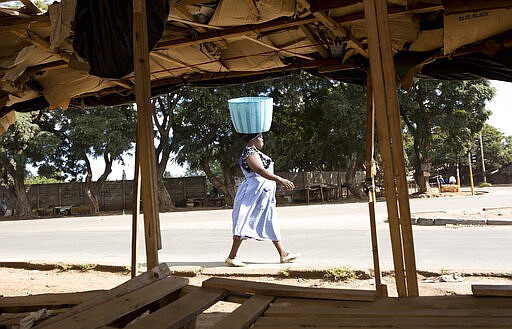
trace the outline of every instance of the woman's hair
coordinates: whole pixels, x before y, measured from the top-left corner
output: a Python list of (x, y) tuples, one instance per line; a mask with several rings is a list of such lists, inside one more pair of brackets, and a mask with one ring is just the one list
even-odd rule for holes
[(260, 133), (240, 133), (239, 135), (246, 143), (252, 140), (262, 134)]

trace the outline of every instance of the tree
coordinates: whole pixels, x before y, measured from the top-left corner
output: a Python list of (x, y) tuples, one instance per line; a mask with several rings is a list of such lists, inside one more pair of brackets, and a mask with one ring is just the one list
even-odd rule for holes
[[(484, 123), (491, 113), (485, 107), (485, 103), (494, 97), (494, 90), (487, 81), (482, 80), (476, 81), (447, 81), (422, 79), (415, 81), (409, 91), (399, 90), (400, 108), (400, 114), (405, 123), (407, 133), (411, 134), (413, 141), (414, 177), (419, 189), (419, 193), (423, 193), (429, 190), (429, 179), (431, 171), (439, 169), (432, 167), (435, 155), (440, 153), (462, 155), (469, 147), (475, 135), (481, 130)], [(443, 144), (443, 150), (435, 148), (435, 144)]]
[(153, 116), (153, 121), (156, 128), (155, 137), (158, 142), (155, 151), (155, 155), (157, 163), (156, 169), (157, 173), (158, 196), (159, 204), (159, 209), (164, 212), (173, 210), (174, 208), (171, 196), (165, 186), (163, 179), (166, 173), (166, 168), (172, 151), (171, 146), (174, 121), (173, 114), (183, 97), (178, 90), (177, 92), (172, 92), (165, 95), (156, 97), (152, 100)]
[(356, 171), (363, 168), (365, 143), (366, 107), (366, 97), (365, 91), (362, 87), (338, 82), (312, 76), (306, 73), (300, 73), (275, 81), (272, 86), (270, 93), (276, 103), (275, 110), (275, 118), (272, 129), (272, 135), (277, 138), (270, 138), (269, 148), (272, 154), (276, 154), (277, 169), (281, 171), (291, 168), (298, 170), (324, 170), (337, 171), (346, 170), (346, 182), (349, 189), (355, 196), (361, 196), (361, 188), (355, 180)]
[[(85, 175), (85, 190), (91, 212), (95, 213), (99, 212), (99, 199), (102, 188), (112, 170), (112, 164), (116, 161), (123, 163), (123, 154), (131, 150), (135, 141), (136, 119), (136, 114), (132, 105), (125, 106), (90, 108), (72, 108), (65, 111), (56, 110), (47, 112), (44, 120), (45, 128), (59, 136), (61, 142), (52, 161), (48, 162), (47, 166), (51, 166), (56, 170), (61, 170), (66, 174), (68, 179), (77, 180)], [(94, 183), (91, 158), (103, 158), (105, 164), (104, 171)]]
[(37, 113), (17, 113), (17, 119), (15, 123), (10, 126), (7, 132), (0, 136), (0, 160), (2, 175), (2, 179), (5, 184), (13, 187), (13, 192), (16, 198), (16, 211), (18, 218), (32, 218), (32, 209), (27, 194), (27, 189), (25, 185), (25, 180), (27, 173), (27, 165), (33, 163), (47, 159), (48, 155), (52, 154), (59, 141), (50, 133), (41, 130), (37, 123)]

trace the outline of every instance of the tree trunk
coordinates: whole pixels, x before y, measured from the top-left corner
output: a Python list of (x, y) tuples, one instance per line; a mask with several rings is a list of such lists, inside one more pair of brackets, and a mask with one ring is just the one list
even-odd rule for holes
[(235, 186), (232, 174), (230, 168), (226, 170), (224, 164), (221, 163), (221, 165), (225, 178), (224, 177), (225, 183), (224, 185), (212, 171), (210, 167), (209, 163), (207, 159), (202, 159), (201, 163), (201, 167), (207, 176), (212, 185), (220, 192), (224, 195), (225, 199), (226, 205), (232, 206), (236, 192), (235, 191)]
[(27, 194), (25, 185), (23, 181), (18, 178), (15, 180), (15, 184), (14, 189), (16, 197), (16, 206), (17, 218), (22, 219), (28, 219), (32, 218), (32, 211), (30, 203)]
[(429, 182), (430, 175), (430, 171), (431, 163), (429, 162), (425, 162), (417, 161), (416, 165), (415, 166), (414, 178), (418, 187), (418, 192), (421, 193), (425, 193), (430, 191), (431, 190)]
[(357, 171), (358, 157), (357, 152), (353, 152), (350, 157), (346, 174), (346, 182), (347, 188), (350, 192), (352, 194), (356, 197), (360, 199), (365, 199), (366, 197), (362, 189), (362, 185), (355, 181), (355, 176)]
[(8, 161), (4, 161), (5, 168), (13, 180), (14, 182), (14, 192), (16, 199), (16, 216), (21, 219), (29, 219), (33, 217), (31, 205), (28, 198), (26, 187), (24, 183), (25, 177), (25, 162), (20, 163), (12, 164)]
[(159, 210), (162, 212), (170, 212), (175, 210), (175, 208), (171, 197), (169, 192), (165, 186), (163, 178), (159, 176), (157, 181), (158, 187), (158, 194)]
[(84, 156), (86, 164), (87, 170), (87, 174), (85, 183), (85, 193), (87, 197), (90, 210), (92, 214), (96, 214), (100, 212), (99, 202), (99, 198), (101, 194), (102, 189), (106, 181), (108, 176), (112, 171), (112, 161), (110, 158), (109, 154), (104, 154), (103, 156), (105, 164), (105, 168), (103, 174), (97, 179), (96, 183), (92, 182), (92, 168), (89, 160), (87, 156)]
[(85, 189), (85, 194), (87, 198), (88, 203), (91, 214), (98, 214), (100, 210), (99, 207), (99, 202), (97, 198), (97, 194), (93, 192), (92, 186), (92, 182), (86, 180)]

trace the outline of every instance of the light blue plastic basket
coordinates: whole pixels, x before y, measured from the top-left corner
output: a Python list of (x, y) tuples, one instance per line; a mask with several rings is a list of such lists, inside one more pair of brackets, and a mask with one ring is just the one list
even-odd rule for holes
[(231, 118), (236, 131), (239, 133), (259, 133), (269, 131), (272, 122), (273, 100), (271, 97), (242, 97), (228, 100), (229, 109)]

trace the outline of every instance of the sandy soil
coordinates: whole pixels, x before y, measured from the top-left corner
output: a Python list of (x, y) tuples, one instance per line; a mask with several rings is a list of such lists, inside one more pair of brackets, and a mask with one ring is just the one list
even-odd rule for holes
[[(60, 270), (29, 270), (14, 268), (0, 268), (0, 295), (7, 296), (20, 296), (49, 293), (72, 292), (112, 288), (130, 279), (130, 273), (96, 271)], [(512, 273), (501, 277), (477, 276), (464, 276), (463, 274), (447, 273), (445, 275), (437, 274), (427, 277), (420, 275), (418, 276), (420, 295), (471, 294), (471, 284), (512, 284)], [(234, 279), (268, 282), (309, 287), (343, 288), (354, 289), (374, 289), (374, 279), (357, 279), (335, 282), (326, 279), (287, 277), (283, 276), (277, 277), (265, 276), (247, 277), (230, 277)], [(389, 296), (396, 296), (394, 277), (385, 275), (382, 279), (383, 283), (387, 285)], [(198, 275), (193, 277), (188, 277), (189, 284), (198, 286), (210, 276)], [(454, 280), (454, 276), (462, 281), (458, 282), (441, 282), (445, 280)]]

